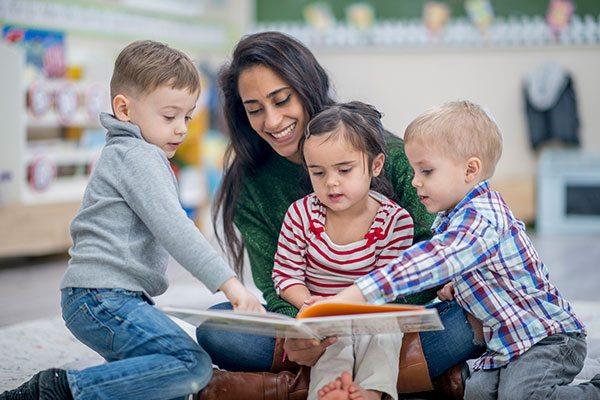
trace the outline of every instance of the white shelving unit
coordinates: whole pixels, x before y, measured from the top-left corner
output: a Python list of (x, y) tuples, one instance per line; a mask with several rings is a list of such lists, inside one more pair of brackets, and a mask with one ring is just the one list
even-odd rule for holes
[[(90, 168), (99, 156), (101, 148), (82, 147), (75, 141), (63, 140), (61, 134), (65, 126), (83, 128), (100, 128), (97, 117), (91, 116), (80, 106), (69, 118), (68, 122), (61, 119), (53, 107), (39, 117), (31, 115), (26, 106), (27, 83), (24, 52), (20, 48), (0, 43), (0, 59), (2, 63), (0, 82), (3, 92), (0, 98), (0, 135), (2, 142), (0, 149), (0, 173), (10, 178), (1, 182), (0, 193), (0, 257), (42, 254), (64, 251), (70, 246), (69, 224), (80, 204), (87, 182)], [(30, 182), (31, 167), (42, 159), (56, 175), (46, 187), (36, 188)], [(57, 88), (67, 82), (49, 79), (45, 84), (51, 88)], [(86, 84), (75, 83), (78, 93), (84, 93)]]

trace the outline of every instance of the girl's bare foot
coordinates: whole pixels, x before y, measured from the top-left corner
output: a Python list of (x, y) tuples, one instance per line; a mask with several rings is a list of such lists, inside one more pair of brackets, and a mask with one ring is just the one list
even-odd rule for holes
[(357, 383), (352, 382), (348, 390), (349, 395), (348, 400), (381, 400), (382, 396), (382, 393), (378, 391), (370, 390), (365, 389), (356, 384)]
[(343, 372), (340, 377), (326, 385), (318, 391), (318, 400), (381, 400), (381, 392), (364, 389), (352, 381), (352, 377), (349, 372)]
[(348, 390), (352, 382), (352, 378), (349, 372), (343, 372), (340, 377), (336, 378), (335, 380), (324, 386), (318, 391), (318, 400), (349, 400), (349, 394)]

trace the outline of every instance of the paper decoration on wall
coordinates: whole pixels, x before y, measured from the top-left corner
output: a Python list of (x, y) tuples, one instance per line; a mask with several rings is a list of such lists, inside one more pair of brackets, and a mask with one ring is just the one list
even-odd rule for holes
[(346, 18), (348, 25), (357, 28), (361, 30), (365, 30), (371, 28), (375, 21), (375, 13), (374, 9), (370, 4), (366, 3), (357, 3), (347, 6), (345, 12), (346, 14)]
[(90, 119), (96, 119), (99, 113), (107, 108), (106, 105), (109, 103), (107, 91), (102, 84), (95, 83), (88, 86), (85, 92), (85, 99), (84, 97), (86, 111)]
[(28, 178), (30, 186), (37, 191), (43, 191), (49, 187), (56, 177), (57, 168), (53, 161), (46, 157), (40, 157), (33, 161), (29, 168)]
[(53, 31), (29, 28), (24, 28), (10, 25), (6, 25), (2, 27), (2, 35), (4, 40), (15, 44), (24, 48), (26, 53), (26, 63), (33, 66), (39, 70), (43, 71), (44, 75), (48, 77), (62, 77), (65, 71), (64, 37), (64, 33), (59, 31)]
[(573, 3), (569, 0), (552, 0), (549, 5), (546, 17), (547, 22), (551, 30), (555, 37), (557, 37), (563, 29), (569, 25), (572, 16), (574, 12), (574, 7)]
[(68, 124), (73, 118), (78, 108), (79, 104), (78, 98), (79, 98), (77, 89), (75, 85), (71, 83), (66, 83), (55, 92), (55, 108), (60, 120), (63, 124)]
[(331, 9), (330, 5), (326, 3), (311, 3), (304, 8), (303, 13), (306, 22), (311, 26), (316, 29), (321, 30), (327, 30), (335, 25), (335, 18)]
[(43, 82), (33, 82), (29, 87), (27, 94), (27, 106), (29, 111), (31, 115), (37, 118), (41, 117), (46, 114), (51, 107), (52, 103), (52, 94)]
[(437, 36), (443, 30), (447, 23), (449, 19), (450, 15), (450, 9), (447, 4), (435, 1), (430, 1), (425, 4), (423, 11), (423, 21), (428, 30), (432, 36)]
[(485, 34), (492, 23), (494, 18), (493, 9), (490, 0), (466, 0), (464, 4), (467, 13), (470, 19), (475, 26), (477, 26), (480, 31)]

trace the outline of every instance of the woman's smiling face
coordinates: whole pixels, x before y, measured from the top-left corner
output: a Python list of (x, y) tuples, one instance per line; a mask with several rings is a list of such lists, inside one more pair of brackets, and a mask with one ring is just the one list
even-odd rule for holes
[(308, 119), (308, 115), (296, 91), (278, 75), (269, 68), (262, 65), (255, 65), (243, 71), (240, 75), (238, 81), (238, 90), (251, 126), (278, 154), (289, 159), (294, 162), (301, 163), (298, 145)]

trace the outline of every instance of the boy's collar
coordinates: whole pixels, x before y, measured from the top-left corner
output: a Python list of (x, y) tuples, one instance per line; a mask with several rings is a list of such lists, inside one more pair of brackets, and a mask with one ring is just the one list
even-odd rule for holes
[(444, 211), (439, 213), (432, 227), (432, 230), (437, 233), (440, 231), (446, 229), (443, 223), (449, 221), (456, 213), (462, 209), (465, 204), (469, 202), (473, 199), (485, 193), (490, 191), (489, 184), (489, 180), (484, 180), (471, 189), (459, 203), (454, 207), (450, 210)]
[(105, 112), (101, 112), (99, 116), (100, 121), (102, 126), (107, 129), (109, 136), (133, 136), (142, 139), (144, 139), (141, 133), (139, 126), (130, 122), (122, 121), (118, 119), (113, 115)]

